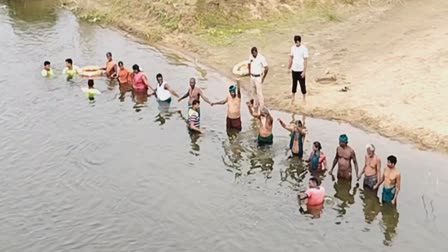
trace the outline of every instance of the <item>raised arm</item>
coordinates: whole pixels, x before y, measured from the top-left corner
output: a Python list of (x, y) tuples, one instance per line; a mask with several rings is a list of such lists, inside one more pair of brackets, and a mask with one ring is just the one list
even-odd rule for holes
[(237, 94), (238, 98), (241, 98), (241, 93), (240, 82), (240, 78), (237, 78), (236, 80), (237, 90)]
[(253, 106), (250, 102), (246, 102), (247, 106), (248, 106), (249, 112), (254, 118), (260, 119), (260, 115), (255, 113), (253, 110)]
[(281, 126), (286, 130), (290, 131), (290, 132), (294, 129), (284, 123), (279, 117), (278, 120)]

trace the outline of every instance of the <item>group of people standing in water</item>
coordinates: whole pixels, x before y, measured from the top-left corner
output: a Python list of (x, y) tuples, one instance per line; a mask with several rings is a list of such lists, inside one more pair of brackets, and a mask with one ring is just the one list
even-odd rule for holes
[[(242, 130), (241, 115), (241, 103), (242, 99), (240, 79), (236, 78), (236, 83), (228, 87), (228, 93), (222, 100), (213, 102), (205, 96), (203, 90), (197, 86), (195, 77), (189, 80), (189, 88), (182, 97), (164, 81), (162, 74), (158, 73), (156, 77), (157, 83), (155, 87), (151, 86), (146, 75), (138, 65), (134, 64), (131, 70), (126, 69), (122, 61), (115, 63), (112, 57), (112, 53), (108, 52), (106, 56), (107, 60), (105, 66), (99, 69), (111, 81), (118, 81), (121, 97), (130, 91), (134, 95), (142, 95), (146, 97), (155, 96), (160, 103), (170, 103), (173, 95), (179, 102), (188, 97), (188, 114), (187, 125), (192, 132), (205, 133), (200, 124), (201, 113), (200, 108), (201, 99), (212, 106), (219, 105), (227, 105), (226, 127), (229, 130), (238, 132)], [(364, 175), (363, 186), (376, 192), (383, 183), (382, 200), (384, 202), (396, 205), (401, 183), (400, 171), (396, 168), (397, 158), (392, 155), (387, 158), (387, 164), (382, 173), (381, 168), (381, 160), (375, 153), (375, 147), (371, 144), (366, 146), (365, 165), (360, 173), (355, 152), (348, 144), (348, 136), (344, 134), (339, 136), (339, 145), (336, 149), (336, 153), (329, 173), (332, 175), (337, 164), (337, 179), (352, 181), (353, 172), (352, 161), (355, 169), (355, 175), (358, 182)], [(291, 157), (300, 159), (308, 163), (313, 176), (309, 181), (309, 189), (304, 193), (298, 195), (299, 200), (307, 199), (308, 205), (323, 205), (325, 191), (316, 175), (327, 170), (327, 158), (322, 149), (321, 142), (313, 142), (311, 154), (304, 158), (304, 145), (307, 132), (304, 120), (297, 120), (291, 124), (287, 124), (279, 118), (278, 121), (281, 127), (288, 131), (290, 136), (289, 148), (291, 152)], [(248, 67), (253, 96), (246, 103), (249, 113), (254, 119), (258, 126), (258, 133), (257, 142), (259, 146), (268, 146), (273, 144), (273, 133), (274, 119), (269, 111), (264, 105), (262, 87), (268, 72), (267, 62), (263, 55), (259, 54), (257, 47), (252, 47)], [(294, 44), (291, 49), (290, 59), (288, 67), (292, 70), (292, 104), (294, 101), (299, 81), (304, 101), (306, 92), (305, 78), (308, 54), (308, 50), (302, 45), (300, 36), (294, 36)], [(66, 66), (62, 72), (68, 78), (72, 78), (81, 73), (80, 68), (74, 65), (72, 59), (66, 59)], [(88, 87), (83, 89), (90, 99), (101, 93), (94, 88), (94, 80), (89, 78)], [(51, 77), (54, 73), (49, 62), (45, 60), (42, 76)]]

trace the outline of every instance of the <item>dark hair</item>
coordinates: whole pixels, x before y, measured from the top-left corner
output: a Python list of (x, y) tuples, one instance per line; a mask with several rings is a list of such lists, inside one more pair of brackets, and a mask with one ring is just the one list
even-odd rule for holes
[(118, 65), (124, 65), (122, 61), (120, 61), (119, 60)]
[(198, 100), (193, 100), (192, 104), (193, 106), (197, 104), (200, 104), (200, 101)]
[(111, 52), (107, 52), (106, 55), (107, 56), (108, 56), (112, 57), (112, 53)]
[(44, 66), (50, 65), (50, 61), (45, 61), (44, 64)]
[(320, 186), (321, 183), (319, 179), (315, 177), (310, 177), (310, 179), (308, 180), (315, 182), (317, 186)]
[(94, 80), (93, 79), (89, 79), (88, 81), (88, 85), (89, 87), (93, 87), (94, 85)]
[(138, 70), (136, 71), (140, 72), (140, 69), (138, 65), (136, 64), (134, 64), (132, 68), (134, 70)]
[(297, 125), (303, 126), (302, 121), (300, 120), (296, 120), (295, 123)]
[(391, 163), (395, 165), (397, 162), (397, 158), (393, 155), (391, 155), (387, 157), (387, 160)]
[(294, 36), (294, 41), (295, 43), (300, 42), (301, 42), (301, 36), (297, 35)]
[(158, 77), (163, 78), (162, 74), (160, 73), (159, 73), (156, 75), (156, 79), (160, 78)]
[(251, 105), (254, 105), (254, 99), (250, 99), (250, 101), (249, 101)]
[(322, 148), (321, 143), (317, 141), (316, 141), (312, 144), (319, 150), (323, 149)]
[(66, 63), (73, 64), (73, 60), (71, 58), (67, 58), (65, 61)]
[(252, 47), (251, 49), (251, 53), (258, 52), (258, 49), (256, 47)]

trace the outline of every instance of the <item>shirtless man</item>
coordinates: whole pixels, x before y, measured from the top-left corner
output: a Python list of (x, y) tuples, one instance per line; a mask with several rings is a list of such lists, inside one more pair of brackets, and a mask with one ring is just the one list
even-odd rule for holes
[(400, 191), (401, 183), (401, 175), (399, 170), (395, 166), (397, 162), (397, 158), (392, 155), (387, 158), (387, 165), (384, 170), (384, 173), (382, 179), (379, 184), (384, 183), (382, 195), (382, 203), (391, 203), (396, 206), (398, 195)]
[(293, 157), (297, 157), (300, 159), (304, 158), (303, 157), (303, 144), (305, 140), (306, 132), (306, 130), (302, 123), (302, 121), (300, 120), (295, 121), (294, 125), (287, 125), (279, 118), (278, 120), (282, 127), (290, 132), (290, 146), (289, 146)]
[(332, 175), (333, 170), (338, 163), (338, 169), (337, 176), (338, 178), (351, 180), (352, 176), (352, 168), (351, 164), (352, 159), (355, 167), (356, 176), (358, 177), (358, 165), (355, 153), (353, 149), (348, 145), (348, 137), (344, 134), (339, 136), (339, 145), (336, 150), (336, 153), (330, 173)]
[(237, 85), (235, 86), (233, 85), (229, 87), (229, 93), (227, 97), (223, 100), (218, 102), (215, 102), (211, 104), (212, 106), (217, 105), (223, 105), (227, 103), (228, 104), (227, 109), (227, 120), (226, 124), (227, 130), (232, 129), (236, 129), (234, 130), (240, 131), (242, 130), (241, 119), (241, 96), (240, 83), (240, 79), (237, 79)]
[[(273, 136), (272, 132), (273, 126), (273, 119), (269, 112), (266, 108), (263, 108), (259, 114), (255, 111), (254, 110), (254, 101), (252, 98), (250, 101), (246, 103), (248, 107), (250, 113), (257, 121), (258, 126), (258, 130), (259, 132), (257, 141), (259, 146), (270, 145), (274, 144), (273, 143)], [(263, 123), (262, 117), (266, 118), (265, 119), (265, 123)]]
[(362, 172), (359, 176), (358, 179), (359, 181), (364, 174), (365, 174), (364, 180), (363, 183), (364, 187), (368, 187), (368, 188), (373, 190), (377, 190), (381, 180), (381, 161), (379, 157), (375, 154), (375, 146), (372, 144), (367, 144), (366, 149), (367, 153), (365, 157), (365, 164)]
[[(206, 102), (211, 105), (211, 104), (210, 100), (206, 97), (204, 95), (202, 90), (198, 87), (196, 87), (196, 80), (195, 78), (191, 78), (189, 83), (190, 85), (189, 89), (185, 95), (178, 99), (178, 102), (188, 97), (189, 97), (188, 104), (188, 108), (191, 108), (192, 106), (192, 102), (196, 100), (199, 101), (201, 97), (205, 102)], [(200, 110), (198, 110), (199, 115), (200, 114)]]

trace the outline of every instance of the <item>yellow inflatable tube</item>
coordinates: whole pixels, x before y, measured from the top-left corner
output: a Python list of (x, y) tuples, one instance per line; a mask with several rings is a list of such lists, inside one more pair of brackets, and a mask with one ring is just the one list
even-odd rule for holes
[(238, 63), (233, 67), (232, 72), (235, 75), (241, 77), (247, 76), (249, 75), (249, 71), (248, 66), (249, 62), (250, 61), (246, 60)]
[(104, 72), (102, 69), (101, 71), (101, 67), (97, 66), (85, 66), (81, 68), (80, 71), (79, 75), (83, 77), (95, 77), (102, 76)]

